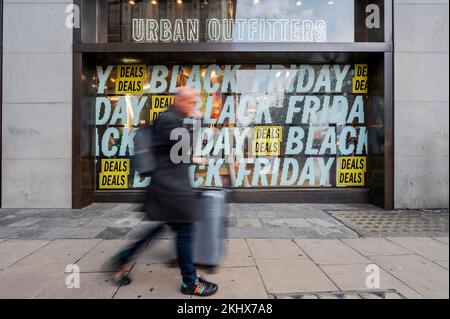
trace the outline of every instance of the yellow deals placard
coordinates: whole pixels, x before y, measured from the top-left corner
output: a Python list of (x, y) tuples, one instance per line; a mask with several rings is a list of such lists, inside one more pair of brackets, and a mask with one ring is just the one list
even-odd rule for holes
[(368, 92), (368, 65), (366, 64), (356, 64), (354, 70), (354, 76), (352, 81), (353, 93), (358, 94), (367, 94)]
[(146, 65), (117, 65), (117, 76), (115, 89), (117, 94), (144, 94), (144, 83), (146, 72)]
[(101, 159), (101, 170), (99, 176), (99, 189), (128, 189), (128, 177), (130, 173), (130, 159)]
[(156, 96), (152, 96), (151, 100), (150, 117), (150, 124), (154, 124), (152, 123), (158, 118), (160, 114), (166, 111), (169, 107), (174, 102), (175, 96), (169, 95), (154, 95)]
[(361, 170), (365, 172), (367, 167), (366, 162), (367, 158), (363, 156), (356, 156), (352, 157), (340, 157), (338, 161), (338, 170)]
[(337, 180), (337, 187), (354, 186), (365, 186), (365, 175), (367, 168), (367, 158), (359, 156), (357, 157), (341, 157), (338, 159)]
[(283, 128), (282, 126), (255, 126), (254, 129), (253, 152), (253, 156), (279, 156), (281, 151), (282, 134)]

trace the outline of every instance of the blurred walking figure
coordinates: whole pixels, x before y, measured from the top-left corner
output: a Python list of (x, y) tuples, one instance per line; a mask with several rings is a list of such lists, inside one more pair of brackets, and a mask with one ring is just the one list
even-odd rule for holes
[(189, 163), (183, 163), (175, 164), (170, 158), (171, 147), (179, 141), (170, 139), (171, 131), (183, 127), (183, 119), (194, 115), (197, 95), (196, 91), (187, 87), (180, 87), (174, 104), (156, 120), (152, 129), (152, 137), (153, 151), (156, 161), (156, 168), (151, 175), (151, 182), (148, 189), (144, 205), (144, 210), (150, 220), (162, 222), (159, 226), (149, 230), (143, 238), (120, 252), (112, 258), (111, 262), (115, 271), (113, 278), (119, 284), (126, 285), (131, 283), (127, 265), (145, 245), (162, 231), (167, 224), (176, 234), (176, 242), (177, 260), (182, 276), (181, 292), (188, 295), (209, 296), (215, 293), (218, 289), (217, 285), (198, 277), (193, 259), (193, 235), (194, 227), (193, 223), (199, 220), (200, 210), (198, 197), (191, 185), (188, 174)]

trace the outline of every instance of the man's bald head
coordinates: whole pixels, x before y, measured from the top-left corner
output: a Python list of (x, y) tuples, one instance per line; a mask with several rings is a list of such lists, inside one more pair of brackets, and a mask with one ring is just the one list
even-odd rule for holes
[(196, 105), (197, 91), (190, 87), (184, 86), (178, 88), (174, 106), (176, 110), (184, 116), (189, 117), (194, 115), (195, 107)]
[(196, 90), (190, 87), (186, 86), (184, 86), (177, 88), (177, 91), (176, 91), (178, 99), (179, 98), (190, 98), (194, 97), (194, 99), (197, 95), (197, 94)]

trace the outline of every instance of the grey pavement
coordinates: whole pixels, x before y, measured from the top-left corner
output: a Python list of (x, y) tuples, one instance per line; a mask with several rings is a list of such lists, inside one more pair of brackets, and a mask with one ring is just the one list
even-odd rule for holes
[[(448, 211), (403, 211), (387, 212), (371, 205), (301, 204), (230, 204), (227, 220), (226, 254), (214, 274), (199, 268), (200, 274), (210, 280), (215, 281), (222, 287), (215, 298), (362, 299), (449, 298), (449, 258)], [(0, 298), (98, 298), (102, 299), (157, 298), (187, 298), (178, 292), (180, 280), (179, 271), (173, 264), (173, 233), (162, 233), (129, 267), (133, 283), (125, 287), (115, 286), (110, 279), (110, 269), (104, 267), (104, 263), (118, 250), (141, 236), (153, 223), (146, 220), (136, 204), (97, 204), (78, 210), (60, 209), (0, 209)], [(80, 288), (69, 288), (74, 279), (70, 265), (76, 265), (80, 272)]]
[[(423, 236), (436, 237), (445, 237), (449, 230), (448, 210), (440, 211), (400, 211), (388, 212), (368, 204), (229, 204), (227, 219), (227, 238), (258, 238), (263, 239), (272, 238), (337, 239), (367, 237)], [(144, 214), (139, 211), (141, 205), (135, 204), (95, 203), (83, 209), (0, 209), (0, 238), (45, 239), (89, 239), (93, 238), (104, 239), (135, 239), (155, 224), (146, 220)], [(159, 236), (163, 238), (172, 238), (170, 231)]]
[[(212, 298), (236, 299), (245, 298), (265, 299), (270, 298), (293, 299), (408, 299), (440, 298), (449, 299), (448, 240), (448, 236), (439, 238), (423, 237), (367, 238), (349, 239), (226, 239), (226, 255), (214, 273), (199, 268), (200, 275), (218, 283), (220, 287), (218, 294)], [(190, 299), (179, 292), (180, 279), (179, 270), (171, 263), (173, 242), (169, 239), (156, 239), (130, 266), (130, 275), (133, 281), (130, 286), (117, 286), (110, 281), (111, 270), (104, 266), (105, 262), (122, 247), (131, 242), (125, 239), (106, 240), (100, 239), (54, 239), (50, 240), (8, 239), (0, 242), (0, 298), (46, 298), (144, 299), (155, 298)], [(73, 272), (75, 264), (80, 274)], [(79, 282), (74, 275), (79, 276)]]

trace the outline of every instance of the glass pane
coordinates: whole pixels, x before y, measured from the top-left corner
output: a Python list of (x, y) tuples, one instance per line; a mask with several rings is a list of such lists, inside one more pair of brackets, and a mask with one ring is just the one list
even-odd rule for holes
[(195, 155), (204, 158), (206, 165), (192, 166), (191, 179), (195, 186), (212, 187), (230, 186), (235, 188), (262, 187), (365, 187), (370, 144), (379, 142), (367, 132), (372, 128), (382, 126), (382, 102), (373, 89), (379, 85), (371, 76), (374, 72), (369, 61), (364, 64), (233, 65), (151, 65), (147, 64), (107, 65), (98, 65), (93, 82), (96, 92), (96, 154), (97, 190), (127, 190), (140, 189), (148, 185), (149, 179), (141, 178), (133, 168), (134, 153), (133, 136), (140, 126), (152, 123), (173, 101), (176, 88), (183, 85), (194, 86), (199, 93), (197, 106), (202, 118), (186, 123), (193, 126), (196, 138), (192, 146)]

